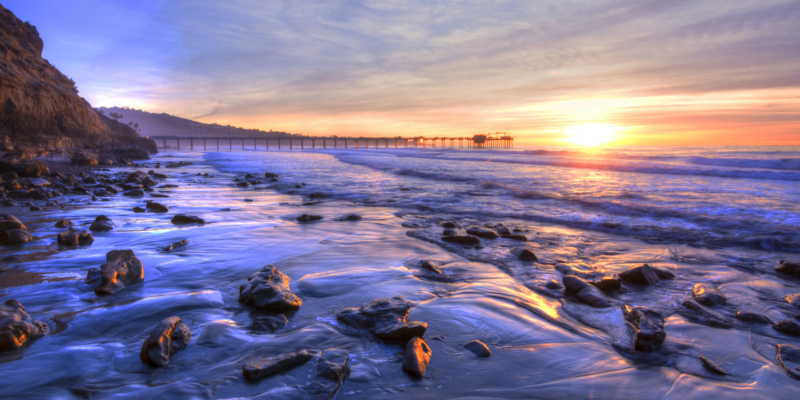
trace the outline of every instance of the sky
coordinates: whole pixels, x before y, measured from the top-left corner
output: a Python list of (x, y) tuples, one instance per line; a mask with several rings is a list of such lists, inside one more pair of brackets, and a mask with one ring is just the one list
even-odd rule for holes
[(81, 94), (94, 106), (124, 106), (175, 115), (209, 123), (318, 135), (412, 136), (466, 136), (486, 132), (509, 131), (519, 142), (544, 145), (581, 144), (680, 146), (709, 145), (800, 145), (800, 0), (530, 0), (444, 1), (166, 0), (17, 0), (1, 2), (21, 19), (36, 25), (44, 42), (44, 57), (76, 82)]

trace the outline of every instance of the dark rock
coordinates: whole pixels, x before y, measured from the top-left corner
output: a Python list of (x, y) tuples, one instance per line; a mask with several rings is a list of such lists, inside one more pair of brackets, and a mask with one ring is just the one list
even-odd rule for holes
[(134, 207), (133, 210), (136, 213), (143, 213), (147, 211), (143, 208), (136, 206), (138, 207)]
[(324, 218), (322, 216), (314, 215), (304, 214), (298, 217), (297, 216), (297, 221), (301, 223), (309, 223), (314, 221), (318, 221)]
[(415, 337), (406, 344), (402, 369), (407, 373), (412, 376), (420, 379), (424, 377), (431, 357), (432, 352), (426, 342), (421, 338)]
[(140, 171), (137, 170), (129, 174), (126, 179), (126, 182), (131, 183), (136, 183), (140, 184), (144, 182), (149, 176), (147, 173)]
[(111, 220), (111, 219), (104, 215), (102, 215), (97, 217), (93, 223), (91, 224), (89, 229), (93, 231), (109, 231), (115, 228), (115, 224)]
[(350, 372), (349, 363), (349, 354), (346, 350), (333, 348), (324, 350), (319, 360), (315, 377), (311, 387), (312, 398), (317, 398), (330, 400), (334, 397), (344, 381), (348, 377)]
[(609, 292), (612, 291), (617, 291), (621, 289), (621, 281), (619, 277), (615, 275), (611, 275), (602, 278), (598, 280), (592, 280), (588, 282), (601, 290)]
[(514, 248), (510, 250), (514, 256), (523, 261), (529, 262), (538, 261), (538, 257), (530, 249), (526, 248)]
[(496, 238), (500, 236), (493, 230), (481, 227), (477, 227), (473, 226), (466, 229), (466, 232), (471, 235), (481, 238)]
[(546, 289), (554, 290), (558, 290), (565, 289), (563, 285), (554, 280), (550, 280), (544, 285)]
[(656, 284), (662, 279), (674, 279), (674, 274), (668, 271), (655, 267), (650, 266), (647, 264), (627, 270), (619, 274), (619, 276), (622, 280), (637, 284), (652, 285)]
[(122, 192), (123, 189), (118, 186), (112, 184), (105, 186), (105, 190), (113, 194), (117, 194), (121, 192)]
[(244, 365), (243, 370), (243, 376), (248, 381), (255, 381), (282, 372), (287, 371), (303, 364), (315, 357), (320, 352), (312, 350), (300, 350), (302, 351), (282, 354), (278, 356), (266, 358), (262, 358)]
[(720, 305), (724, 305), (727, 300), (726, 296), (716, 287), (710, 284), (704, 283), (698, 283), (693, 287), (692, 294), (695, 299), (701, 304), (708, 306)]
[(38, 206), (30, 206), (30, 211), (42, 211), (42, 208)]
[(163, 251), (170, 251), (188, 245), (189, 241), (188, 239), (184, 239), (179, 241), (171, 243), (171, 244), (161, 249)]
[(2, 206), (9, 207), (16, 206), (17, 204), (17, 202), (13, 200), (9, 199), (5, 199), (2, 204), (4, 205)]
[(466, 235), (468, 236), (442, 236), (441, 241), (455, 243), (468, 246), (475, 246), (481, 243), (479, 237), (472, 236)]
[(449, 229), (444, 229), (442, 233), (443, 236), (458, 236), (458, 232), (457, 232), (453, 229), (451, 229), (447, 228)]
[[(154, 198), (169, 198), (170, 196), (163, 194), (155, 193), (150, 194), (150, 196)], [(251, 199), (250, 201), (252, 201)]]
[(62, 219), (55, 223), (55, 227), (62, 228), (64, 228), (74, 226), (74, 223), (68, 219)]
[(124, 197), (125, 196), (134, 197), (140, 196), (144, 196), (145, 192), (141, 189), (133, 189), (123, 192)]
[(63, 245), (69, 246), (86, 245), (92, 244), (94, 240), (93, 236), (87, 230), (79, 231), (73, 227), (71, 227), (65, 231), (58, 234), (57, 239), (58, 244)]
[(693, 300), (686, 300), (682, 305), (690, 312), (687, 316), (700, 323), (711, 327), (726, 328), (732, 328), (732, 321), (720, 314), (701, 305)]
[(522, 241), (527, 242), (528, 240), (526, 236), (524, 235), (520, 235), (506, 234), (501, 236), (502, 238), (514, 240), (518, 241)]
[(496, 228), (497, 233), (501, 235), (501, 236), (510, 235), (511, 235), (511, 231), (505, 226), (501, 224), (498, 224), (498, 226)]
[(711, 360), (706, 357), (701, 355), (700, 357), (699, 357), (703, 366), (708, 370), (713, 373), (721, 375), (728, 375), (728, 373)]
[(144, 186), (140, 184), (136, 183), (124, 183), (120, 185), (123, 190), (133, 190), (142, 189)]
[(156, 202), (151, 202), (147, 203), (146, 208), (151, 210), (155, 212), (163, 213), (169, 211), (169, 207)]
[(779, 265), (775, 268), (778, 273), (790, 276), (797, 278), (800, 278), (800, 263), (794, 263), (782, 260), (781, 260)]
[(590, 284), (582, 279), (575, 276), (567, 275), (569, 276), (564, 276), (562, 281), (566, 291), (575, 295), (583, 301), (594, 307), (602, 308), (611, 307), (609, 300), (598, 288)]
[(390, 298), (382, 298), (376, 299), (368, 303), (363, 304), (358, 308), (348, 308), (337, 313), (337, 319), (347, 325), (355, 328), (373, 330), (377, 327), (398, 322), (407, 322), (407, 315), (413, 304), (405, 300), (398, 296)]
[(89, 166), (98, 165), (98, 161), (97, 157), (90, 152), (81, 150), (80, 151), (76, 151), (72, 154), (71, 159), (72, 164), (82, 166)]
[[(9, 181), (18, 179), (20, 177), (17, 173), (13, 172), (6, 172), (8, 173), (4, 173), (0, 174), (0, 182), (5, 181)], [(63, 174), (62, 177), (63, 179)]]
[(460, 228), (460, 226), (456, 223), (452, 221), (444, 221), (439, 224), (444, 228), (453, 229)]
[(106, 263), (102, 264), (100, 269), (92, 268), (88, 272), (86, 280), (88, 284), (101, 283), (94, 290), (97, 295), (103, 295), (112, 294), (123, 289), (129, 285), (140, 282), (144, 279), (144, 274), (142, 262), (137, 258), (132, 250), (113, 250), (107, 253), (106, 259)]
[(235, 185), (238, 187), (248, 187), (249, 185), (249, 183), (247, 182), (239, 182)]
[(171, 357), (177, 352), (186, 348), (191, 340), (191, 332), (188, 326), (177, 316), (173, 316), (164, 319), (157, 324), (148, 338), (144, 342), (140, 354), (140, 359), (144, 362), (154, 367), (162, 367), (167, 365)]
[(196, 216), (190, 215), (181, 214), (177, 214), (171, 219), (171, 223), (176, 224), (205, 224), (206, 222), (205, 220)]
[(251, 328), (256, 331), (266, 331), (273, 332), (279, 329), (283, 328), (288, 325), (288, 321), (287, 317), (282, 314), (278, 314), (277, 316), (260, 316), (255, 318)]
[(278, 174), (267, 172), (265, 174), (265, 178), (268, 178), (275, 179), (280, 177), (280, 175)]
[(355, 214), (346, 214), (346, 215), (339, 217), (338, 217), (333, 220), (338, 221), (357, 221), (362, 219), (363, 218), (359, 215)]
[(622, 308), (624, 318), (634, 338), (634, 346), (636, 350), (641, 351), (650, 352), (663, 343), (666, 337), (666, 333), (664, 330), (664, 319), (660, 313), (650, 310), (645, 307), (632, 307), (625, 304)]
[(771, 324), (772, 322), (765, 316), (752, 312), (745, 312), (739, 311), (736, 315), (736, 319), (746, 322), (751, 322), (765, 324)]
[(97, 181), (96, 177), (92, 176), (87, 176), (83, 178), (83, 182), (86, 184), (96, 184), (97, 182)]
[(422, 337), (427, 329), (427, 323), (416, 321), (410, 322), (397, 322), (393, 324), (382, 324), (373, 331), (378, 338), (386, 342), (396, 342), (405, 343), (415, 337)]
[(275, 312), (294, 311), (300, 308), (302, 301), (293, 293), (289, 289), (290, 278), (271, 265), (267, 265), (258, 272), (248, 277), (248, 282), (240, 286), (239, 302), (250, 305), (257, 309), (266, 311)]
[(46, 335), (49, 331), (49, 327), (42, 322), (32, 318), (24, 311), (24, 307), (17, 300), (11, 299), (4, 302), (0, 307), (0, 352), (10, 351), (19, 348), (35, 339)]
[(4, 214), (0, 220), (0, 232), (18, 229), (27, 230), (27, 229), (22, 222), (11, 214)]
[(0, 161), (0, 172), (8, 173), (9, 172), (13, 172), (22, 177), (39, 177), (42, 173), (47, 174), (49, 172), (46, 166), (43, 162), (34, 160), (27, 156), (4, 156)]
[(784, 296), (784, 299), (791, 304), (796, 307), (800, 308), (800, 293)]
[(434, 261), (428, 260), (424, 260), (420, 263), (420, 267), (424, 269), (428, 270), (441, 275), (442, 274), (441, 267), (439, 264)]
[(776, 347), (778, 361), (782, 368), (784, 368), (792, 378), (800, 380), (800, 347), (789, 344), (778, 344)]
[(773, 328), (778, 331), (794, 336), (800, 336), (800, 325), (799, 325), (792, 321), (787, 320), (783, 321), (777, 323), (773, 325)]
[(478, 340), (472, 340), (464, 345), (464, 347), (473, 353), (477, 356), (481, 358), (485, 358), (491, 356), (491, 352), (489, 348), (482, 342)]
[(10, 245), (24, 243), (33, 240), (32, 236), (26, 230), (20, 229), (13, 229), (9, 230), (0, 232), (0, 244), (6, 245)]

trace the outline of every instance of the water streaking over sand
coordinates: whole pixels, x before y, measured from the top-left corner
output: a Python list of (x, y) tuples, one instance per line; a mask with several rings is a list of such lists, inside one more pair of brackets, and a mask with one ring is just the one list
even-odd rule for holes
[[(86, 197), (73, 196), (76, 207), (50, 207), (36, 214), (11, 206), (3, 210), (21, 217), (36, 241), (2, 248), (2, 256), (23, 255), (11, 264), (17, 274), (30, 274), (24, 284), (0, 286), (0, 301), (19, 299), (30, 315), (51, 325), (51, 333), (21, 350), (0, 354), (0, 398), (302, 398), (317, 368), (310, 363), (251, 384), (242, 379), (242, 366), (253, 359), (303, 349), (343, 348), (349, 351), (352, 371), (337, 394), (337, 399), (414, 398), (709, 398), (796, 398), (800, 387), (777, 363), (774, 345), (800, 341), (767, 325), (736, 320), (735, 311), (756, 312), (774, 321), (793, 320), (800, 311), (782, 298), (800, 291), (800, 281), (774, 273), (779, 260), (797, 260), (800, 249), (800, 190), (792, 179), (771, 179), (769, 173), (799, 173), (774, 160), (800, 158), (799, 151), (783, 149), (637, 151), (592, 153), (537, 149), (495, 152), (414, 150), (176, 153), (157, 156), (162, 161), (188, 160), (195, 165), (161, 170), (177, 188), (155, 188), (170, 198), (154, 199), (171, 207), (169, 214), (131, 212), (147, 198), (115, 197), (86, 206)], [(343, 326), (335, 317), (340, 310), (391, 295), (414, 302), (408, 319), (429, 323), (425, 338), (433, 353), (425, 379), (417, 380), (402, 372), (403, 348)], [(292, 279), (290, 287), (304, 302), (285, 327), (271, 334), (250, 328), (257, 313), (238, 302), (239, 288), (249, 276), (271, 262)], [(548, 280), (562, 281), (564, 266), (611, 275), (645, 263), (673, 272), (676, 278), (651, 286), (623, 284), (623, 289), (605, 292), (612, 307), (594, 308), (569, 295), (543, 287)], [(112, 296), (99, 297), (80, 280), (113, 249), (133, 249), (145, 267), (145, 281)], [(158, 370), (139, 361), (141, 344), (160, 320), (175, 314), (192, 330), (192, 342)], [(621, 309), (622, 305), (645, 306), (664, 314), (666, 340), (655, 352), (635, 352)], [(528, 243), (504, 238), (484, 239), (478, 249), (440, 241), (444, 219), (466, 226), (502, 223), (528, 237)], [(84, 226), (103, 213), (118, 223), (112, 232), (96, 233), (93, 245), (65, 251), (55, 243), (54, 221), (66, 217)], [(722, 318), (715, 323), (682, 306), (697, 282), (716, 285), (727, 297), (727, 304), (708, 308)], [(727, 172), (713, 174), (652, 173), (586, 166), (591, 165)], [(209, 222), (200, 226), (175, 226), (168, 221), (176, 213), (199, 215)], [(475, 338), (489, 345), (492, 356), (481, 360), (462, 346)], [(526, 246), (537, 254), (539, 262), (520, 262), (510, 250)], [(241, 189), (231, 181), (249, 172), (264, 182)], [(442, 276), (419, 267), (420, 260), (434, 260), (442, 265)], [(702, 365), (700, 355), (713, 361), (730, 375), (718, 375)], [(298, 225), (296, 218), (303, 213), (324, 216), (320, 222)], [(185, 238), (190, 245), (167, 253), (158, 248)], [(362, 215), (361, 221), (334, 221), (348, 212)], [(265, 171), (282, 174), (276, 183), (262, 178)], [(747, 159), (748, 167), (718, 165)], [(699, 165), (698, 156), (718, 164)], [(749, 179), (733, 176), (753, 172)]]

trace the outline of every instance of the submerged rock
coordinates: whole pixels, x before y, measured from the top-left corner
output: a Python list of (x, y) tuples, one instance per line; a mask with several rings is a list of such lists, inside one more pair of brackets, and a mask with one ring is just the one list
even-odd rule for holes
[(724, 305), (728, 298), (716, 287), (710, 284), (704, 283), (698, 283), (693, 287), (692, 294), (698, 303), (708, 306), (720, 305)]
[(538, 257), (536, 256), (534, 252), (527, 248), (514, 248), (510, 250), (514, 256), (523, 261), (529, 262), (538, 261)]
[(113, 294), (129, 285), (140, 282), (144, 279), (144, 274), (142, 262), (137, 258), (132, 250), (113, 250), (107, 253), (106, 259), (106, 263), (102, 264), (100, 269), (92, 268), (88, 272), (86, 280), (88, 284), (94, 284), (99, 281), (100, 285), (94, 289), (97, 295), (102, 295)]
[(654, 267), (653, 267), (648, 264), (644, 264), (644, 265), (627, 270), (619, 274), (619, 276), (622, 280), (638, 284), (653, 285), (664, 279), (673, 279), (676, 277), (669, 271)]
[(525, 235), (509, 234), (505, 234), (501, 236), (502, 238), (514, 240), (527, 242), (528, 240), (526, 236)]
[(146, 211), (145, 209), (137, 206), (132, 209), (135, 213), (145, 213)]
[(500, 236), (493, 230), (481, 227), (477, 227), (473, 226), (466, 229), (466, 232), (471, 235), (482, 238), (496, 238)]
[(406, 344), (402, 369), (407, 373), (412, 376), (419, 379), (423, 378), (426, 372), (432, 353), (430, 348), (422, 338), (415, 337)]
[(19, 244), (34, 240), (31, 235), (31, 234), (25, 230), (21, 229), (13, 229), (9, 230), (0, 232), (0, 244), (7, 245)]
[(282, 372), (287, 371), (305, 363), (320, 353), (313, 350), (300, 350), (302, 351), (285, 353), (278, 356), (259, 359), (246, 364), (243, 368), (243, 376), (248, 381), (255, 381)]
[(337, 221), (358, 221), (362, 219), (363, 218), (359, 215), (355, 214), (347, 214), (340, 217), (335, 218), (334, 220)]
[(188, 245), (189, 241), (188, 239), (184, 239), (179, 241), (171, 243), (171, 244), (160, 249), (163, 251), (170, 251)]
[(145, 192), (141, 189), (133, 189), (123, 192), (123, 195), (126, 196), (133, 197), (144, 196)]
[(308, 223), (320, 220), (324, 219), (323, 218), (322, 216), (316, 215), (315, 215), (304, 214), (298, 217), (297, 216), (297, 221), (301, 223)]
[(280, 177), (280, 175), (278, 174), (267, 172), (265, 174), (265, 178), (275, 179)]
[(144, 362), (154, 367), (162, 367), (167, 365), (171, 357), (177, 352), (186, 348), (191, 340), (191, 332), (188, 326), (177, 316), (173, 316), (164, 319), (157, 324), (147, 339), (143, 343), (140, 354), (140, 359)]
[(92, 244), (94, 240), (92, 234), (85, 230), (80, 231), (71, 226), (68, 230), (62, 232), (57, 235), (57, 243), (61, 245), (71, 246), (84, 245)]
[(99, 215), (101, 216), (96, 217), (95, 221), (91, 224), (89, 229), (93, 231), (109, 231), (114, 229), (115, 225), (110, 218), (104, 215)]
[(700, 357), (699, 357), (703, 366), (708, 370), (716, 374), (723, 375), (728, 375), (728, 373), (711, 360), (706, 357), (701, 355)]
[(800, 380), (800, 347), (789, 344), (778, 344), (776, 347), (778, 363), (784, 368), (792, 378)]
[(754, 312), (740, 311), (736, 315), (736, 319), (746, 322), (751, 322), (765, 324), (771, 324), (771, 321), (765, 316)]
[(636, 350), (641, 351), (650, 352), (663, 343), (666, 337), (666, 333), (664, 330), (664, 320), (661, 314), (641, 306), (635, 307), (624, 305), (622, 308), (623, 314), (626, 324), (632, 332), (634, 340), (634, 346)]
[(777, 323), (773, 325), (773, 328), (778, 331), (794, 336), (800, 336), (800, 325), (796, 324), (795, 322), (786, 320), (787, 321), (782, 321)]
[(400, 297), (380, 298), (364, 304), (357, 308), (347, 308), (337, 314), (337, 319), (346, 325), (355, 328), (369, 330), (382, 340), (389, 342), (405, 342), (415, 337), (423, 336), (427, 328), (427, 323), (407, 320), (408, 313), (413, 304)]
[(689, 313), (685, 315), (699, 323), (712, 327), (723, 328), (732, 328), (732, 321), (720, 314), (710, 309), (704, 307), (695, 301), (693, 300), (686, 300), (682, 304)]
[(177, 214), (171, 219), (171, 223), (176, 224), (205, 224), (206, 222), (205, 220), (196, 216), (190, 215), (181, 214)]
[(251, 328), (256, 331), (266, 331), (273, 332), (284, 327), (288, 325), (288, 321), (287, 317), (282, 314), (278, 314), (277, 316), (260, 316), (255, 318)]
[(32, 318), (23, 310), (25, 309), (19, 301), (11, 299), (4, 302), (0, 307), (0, 352), (10, 351), (19, 348), (35, 339), (46, 335), (49, 331), (49, 327), (42, 322)]
[(800, 308), (800, 293), (784, 296), (784, 299), (791, 304), (796, 307)]
[(422, 268), (438, 274), (440, 275), (442, 274), (441, 267), (437, 262), (430, 260), (424, 260), (420, 263), (420, 267)]
[(163, 213), (169, 211), (169, 207), (156, 202), (148, 202), (146, 206), (146, 208), (151, 210), (155, 212)]
[(460, 226), (456, 223), (452, 221), (444, 221), (439, 224), (444, 228), (453, 229), (460, 228)]
[(248, 277), (248, 282), (240, 286), (239, 302), (253, 306), (255, 308), (266, 311), (275, 312), (294, 311), (300, 308), (302, 301), (293, 293), (289, 289), (290, 278), (271, 265), (267, 265), (258, 272)]
[(775, 269), (778, 273), (790, 276), (797, 278), (800, 278), (800, 263), (794, 263), (782, 260), (781, 260), (779, 265)]
[(608, 298), (596, 287), (587, 282), (582, 279), (575, 276), (567, 275), (569, 276), (564, 276), (562, 281), (566, 291), (576, 296), (588, 304), (594, 307), (601, 308), (611, 307), (611, 304)]
[(57, 221), (54, 226), (60, 228), (64, 228), (74, 226), (74, 223), (68, 219), (64, 219)]
[(480, 244), (480, 239), (474, 236), (442, 236), (440, 240), (447, 242), (456, 243), (469, 246), (475, 246)]
[(350, 372), (349, 363), (349, 353), (345, 350), (341, 349), (331, 348), (323, 351), (318, 363), (315, 377), (311, 388), (312, 398), (325, 398), (329, 400), (334, 397), (344, 381), (348, 377)]
[(464, 347), (473, 353), (477, 356), (481, 358), (485, 358), (491, 356), (491, 352), (489, 348), (482, 342), (478, 340), (472, 340), (464, 345)]

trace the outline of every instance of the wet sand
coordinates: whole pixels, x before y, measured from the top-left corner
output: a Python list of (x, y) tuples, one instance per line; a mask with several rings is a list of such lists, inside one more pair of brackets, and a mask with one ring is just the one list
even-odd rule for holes
[[(3, 209), (21, 219), (35, 237), (32, 243), (2, 247), (0, 256), (23, 255), (19, 261), (5, 263), (15, 270), (1, 273), (0, 300), (17, 299), (31, 316), (49, 324), (51, 333), (17, 350), (0, 354), (0, 392), (8, 398), (302, 398), (316, 371), (313, 362), (251, 384), (242, 377), (242, 366), (255, 359), (303, 349), (343, 348), (349, 352), (351, 372), (336, 398), (698, 398), (712, 395), (753, 398), (790, 398), (800, 396), (800, 382), (789, 377), (776, 361), (775, 344), (800, 342), (765, 325), (744, 323), (729, 317), (737, 309), (755, 310), (777, 321), (800, 314), (780, 296), (800, 292), (798, 282), (764, 270), (736, 269), (735, 260), (721, 259), (716, 251), (689, 247), (648, 245), (633, 239), (514, 220), (494, 221), (523, 228), (540, 262), (524, 263), (511, 257), (508, 250), (521, 244), (507, 239), (484, 240), (482, 250), (442, 244), (440, 218), (383, 207), (359, 207), (345, 201), (326, 201), (304, 206), (308, 199), (271, 190), (268, 180), (254, 187), (236, 187), (232, 175), (211, 169), (198, 154), (181, 154), (175, 158), (157, 157), (146, 165), (186, 160), (194, 165), (156, 171), (170, 176), (159, 184), (175, 184), (176, 188), (155, 188), (170, 198), (114, 196), (88, 205), (87, 196), (67, 195), (77, 201), (35, 213), (18, 206)], [(424, 338), (433, 352), (425, 379), (417, 380), (402, 371), (403, 347), (382, 342), (370, 333), (342, 326), (335, 314), (380, 297), (400, 296), (414, 303), (408, 319), (429, 324)], [(624, 286), (628, 290), (608, 294), (615, 307), (595, 309), (574, 298), (535, 290), (539, 283), (563, 278), (553, 267), (558, 263), (586, 263), (615, 274), (645, 262), (673, 271), (677, 278), (651, 287)], [(250, 328), (255, 317), (263, 314), (238, 302), (240, 284), (269, 263), (291, 278), (290, 288), (304, 303), (276, 333), (259, 333)], [(98, 297), (84, 281), (88, 269), (102, 265), (109, 250), (132, 249), (144, 265), (145, 281), (111, 296)], [(138, 358), (142, 343), (162, 318), (178, 315), (192, 330), (190, 346), (173, 356), (166, 367), (152, 368)], [(631, 336), (618, 305), (645, 305), (665, 314), (666, 340), (658, 351), (643, 353), (631, 350)], [(721, 330), (693, 320), (682, 307), (695, 282), (712, 281), (729, 297), (728, 305), (714, 309), (730, 318), (733, 327)], [(56, 245), (54, 221), (68, 217), (84, 229), (100, 214), (109, 216), (117, 225), (113, 231), (94, 233), (94, 244), (67, 250)], [(204, 225), (175, 226), (168, 221), (176, 213), (198, 215), (208, 222)], [(144, 207), (146, 199), (171, 206), (169, 213), (133, 213), (133, 206)], [(490, 358), (478, 358), (462, 345), (477, 338), (492, 350)], [(713, 360), (730, 375), (717, 375), (701, 365), (700, 355)], [(443, 277), (419, 267), (420, 260), (435, 260), (442, 265)], [(5, 283), (9, 273), (37, 276), (21, 285)], [(300, 224), (295, 219), (304, 213), (324, 216), (320, 222)], [(185, 238), (189, 245), (166, 253), (158, 249)], [(360, 221), (334, 221), (348, 212), (363, 216)], [(595, 253), (583, 254), (589, 240)]]

